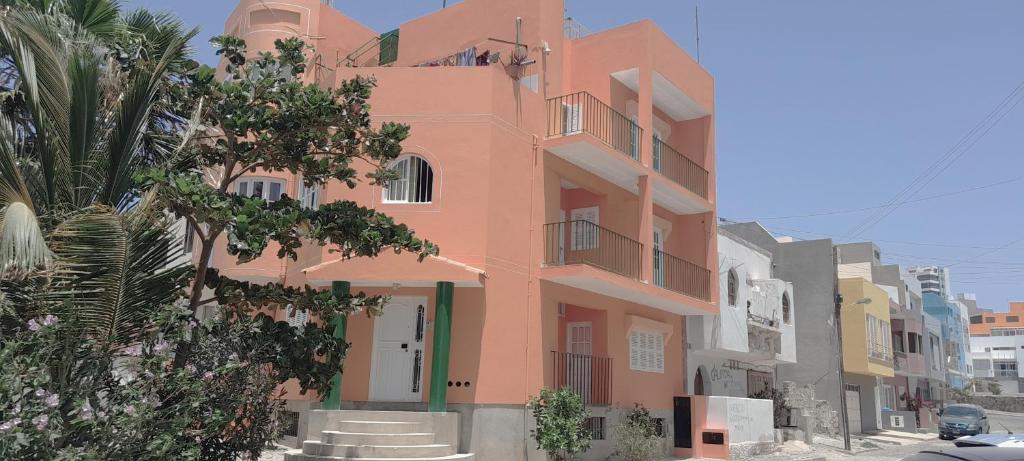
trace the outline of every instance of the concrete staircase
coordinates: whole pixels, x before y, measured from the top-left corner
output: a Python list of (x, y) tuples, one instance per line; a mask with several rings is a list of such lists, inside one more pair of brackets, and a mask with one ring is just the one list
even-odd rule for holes
[(473, 454), (458, 454), (458, 413), (440, 413), (389, 411), (343, 410), (313, 410), (310, 414), (301, 448), (286, 453), (283, 461), (411, 461), (474, 460)]

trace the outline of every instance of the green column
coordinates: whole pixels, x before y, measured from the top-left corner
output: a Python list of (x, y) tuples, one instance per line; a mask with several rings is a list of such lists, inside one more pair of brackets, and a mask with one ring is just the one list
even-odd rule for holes
[[(341, 404), (341, 398), (342, 378), (340, 369), (332, 379), (330, 391), (322, 401), (321, 408), (327, 410), (340, 410)], [(337, 316), (334, 321), (334, 328), (333, 337), (340, 341), (345, 341), (347, 326), (347, 316)], [(332, 292), (334, 296), (340, 298), (349, 294), (350, 290), (350, 283), (346, 281), (334, 281), (332, 284)]]
[(450, 353), (451, 329), (454, 283), (441, 281), (437, 283), (436, 294), (431, 372), (428, 411), (433, 412), (445, 412), (447, 408), (447, 389)]

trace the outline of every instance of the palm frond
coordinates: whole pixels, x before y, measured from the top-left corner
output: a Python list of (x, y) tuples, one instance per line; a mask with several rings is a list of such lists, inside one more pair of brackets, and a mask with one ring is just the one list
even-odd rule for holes
[(106, 37), (112, 36), (117, 32), (119, 16), (119, 3), (111, 0), (70, 0), (63, 5), (62, 11), (89, 33), (97, 36)]
[(189, 270), (188, 259), (183, 257), (181, 242), (171, 233), (169, 220), (144, 202), (126, 214), (120, 214), (108, 208), (92, 208), (62, 223), (52, 235), (51, 245), (58, 260), (54, 288), (50, 294), (56, 309), (66, 306), (74, 306), (75, 314), (92, 334), (107, 338), (114, 344), (130, 344), (149, 331), (151, 315), (158, 307), (168, 305), (179, 299), (182, 278)]
[(68, 63), (68, 78), (71, 88), (71, 104), (69, 108), (70, 115), (69, 119), (70, 127), (69, 133), (71, 137), (69, 142), (72, 179), (71, 184), (76, 207), (85, 207), (91, 204), (95, 191), (88, 187), (90, 158), (97, 144), (101, 92), (100, 81), (102, 73), (100, 60), (93, 52), (75, 52)]
[(168, 67), (187, 43), (190, 36), (181, 36), (176, 39), (161, 53), (163, 57), (152, 69), (143, 69), (135, 74), (119, 102), (114, 119), (114, 128), (108, 140), (108, 157), (104, 159), (107, 166), (105, 180), (100, 200), (104, 203), (112, 205), (121, 205), (132, 189), (134, 175), (146, 159), (139, 153), (143, 138), (149, 125), (149, 118), (157, 95)]
[(18, 145), (13, 126), (6, 116), (0, 115), (0, 273), (14, 272), (21, 273), (49, 264), (50, 254), (26, 184), (18, 164)]

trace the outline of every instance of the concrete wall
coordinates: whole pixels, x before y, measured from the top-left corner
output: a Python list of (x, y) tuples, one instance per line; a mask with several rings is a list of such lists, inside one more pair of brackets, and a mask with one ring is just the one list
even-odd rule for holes
[[(884, 410), (882, 413), (882, 429), (915, 433), (917, 432), (917, 417), (914, 412), (908, 411), (894, 411)], [(893, 423), (902, 423), (901, 427)]]
[(707, 417), (708, 427), (724, 428), (729, 430), (729, 438), (730, 444), (734, 444), (750, 442), (774, 442), (773, 404), (771, 400), (728, 397), (708, 397)]
[(691, 353), (687, 361), (687, 376), (690, 377), (687, 392), (692, 394), (694, 390), (693, 378), (696, 373), (699, 368), (704, 380), (705, 395), (713, 396), (748, 397), (747, 370), (727, 367), (729, 361), (723, 358)]

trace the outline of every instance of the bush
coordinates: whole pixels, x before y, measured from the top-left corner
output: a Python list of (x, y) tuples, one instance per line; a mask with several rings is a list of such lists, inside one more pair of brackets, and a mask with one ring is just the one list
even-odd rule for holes
[(657, 419), (652, 417), (647, 409), (641, 405), (636, 404), (633, 410), (626, 414), (622, 422), (616, 427), (616, 455), (626, 461), (647, 461), (659, 459), (662, 453), (662, 440)]
[(771, 400), (773, 401), (773, 420), (775, 428), (780, 428), (784, 426), (788, 423), (788, 414), (790, 409), (785, 403), (784, 393), (778, 389), (772, 388), (768, 388), (749, 395), (749, 398)]
[(171, 335), (184, 312), (170, 308), (161, 310), (150, 335), (131, 347), (112, 349), (108, 343), (81, 334), (80, 322), (73, 318), (63, 319), (50, 315), (31, 320), (19, 331), (3, 340), (0, 357), (0, 460), (104, 460), (121, 459), (144, 460), (219, 460), (258, 457), (267, 440), (275, 439), (280, 403), (272, 393), (277, 383), (265, 367), (249, 365), (245, 358), (243, 337), (251, 327), (247, 322), (222, 322), (190, 328), (195, 353), (183, 369), (170, 368), (170, 353), (181, 338)]
[(988, 381), (987, 386), (988, 392), (994, 395), (1001, 395), (1001, 385), (996, 381)]
[(583, 404), (581, 397), (567, 387), (557, 391), (545, 388), (540, 391), (540, 396), (531, 396), (528, 407), (533, 413), (536, 427), (532, 432), (539, 449), (545, 451), (551, 459), (559, 461), (567, 460), (589, 449), (592, 434), (584, 426), (590, 414)]

